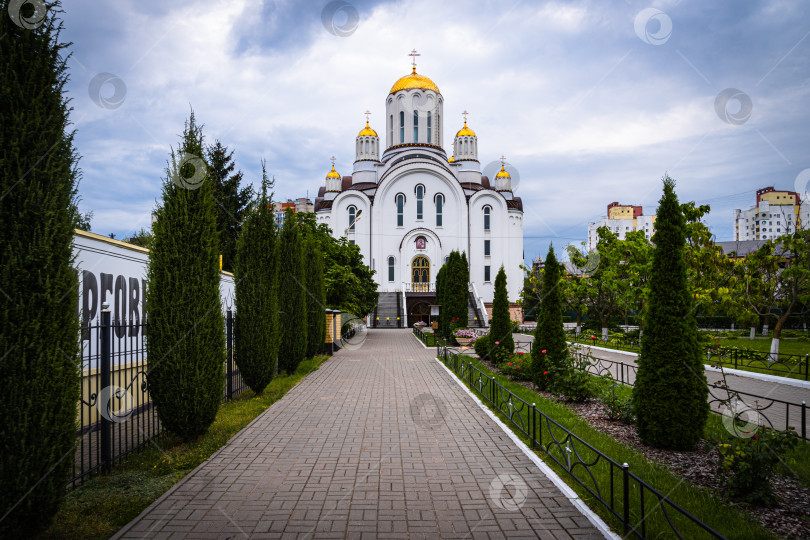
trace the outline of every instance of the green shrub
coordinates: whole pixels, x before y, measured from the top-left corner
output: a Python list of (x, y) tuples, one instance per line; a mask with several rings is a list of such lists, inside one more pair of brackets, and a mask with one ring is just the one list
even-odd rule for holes
[(778, 431), (768, 427), (761, 427), (752, 437), (732, 437), (724, 444), (719, 445), (718, 449), (722, 457), (719, 467), (719, 473), (725, 482), (725, 487), (730, 496), (752, 504), (770, 506), (776, 502), (777, 498), (773, 492), (770, 481), (775, 469), (787, 451), (795, 447), (800, 442), (796, 430)]
[(279, 370), (283, 370), (288, 374), (294, 373), (298, 365), (306, 356), (308, 343), (307, 332), (307, 300), (302, 237), (295, 215), (288, 207), (284, 220), (277, 245), (278, 285), (280, 310), (280, 342), (278, 358)]
[(649, 281), (648, 301), (635, 384), (633, 388), (633, 402), (636, 414), (636, 428), (643, 443), (653, 446), (670, 449), (693, 449), (703, 433), (709, 412), (707, 383), (702, 362), (703, 356), (693, 312), (693, 296), (688, 283), (685, 254), (686, 244), (686, 221), (674, 190), (674, 181), (665, 176), (663, 194), (658, 209), (655, 233), (652, 240), (655, 245)]
[(551, 365), (548, 371), (550, 377), (549, 390), (564, 400), (576, 402), (582, 402), (596, 395), (597, 383), (594, 379), (586, 370), (588, 363), (588, 359), (569, 356), (563, 362)]
[(267, 196), (268, 181), (264, 173), (261, 195), (248, 213), (237, 241), (234, 273), (236, 310), (234, 324), (235, 360), (244, 381), (256, 394), (261, 394), (276, 374), (279, 342), (278, 304), (276, 284), (275, 249), (277, 233), (274, 213), (271, 206), (272, 198)]
[[(494, 346), (497, 341), (497, 348), (504, 350), (498, 354), (505, 355), (510, 355), (514, 350), (514, 342), (512, 334), (512, 322), (510, 316), (506, 274), (502, 265), (495, 279), (494, 289), (494, 293), (490, 333)], [(503, 356), (504, 359), (509, 356)]]
[(488, 357), (491, 348), (490, 345), (490, 339), (489, 335), (485, 335), (477, 338), (473, 343), (473, 345), (476, 355), (480, 358), (484, 359)]
[[(192, 112), (186, 123), (178, 155), (172, 150), (168, 174), (162, 186), (162, 206), (156, 211), (157, 219), (153, 225), (153, 241), (149, 259), (145, 305), (148, 322), (147, 350), (150, 359), (148, 379), (151, 398), (163, 426), (188, 441), (204, 433), (215, 419), (224, 391), (225, 334), (220, 297), (219, 247), (216, 231), (216, 214), (212, 185), (202, 170), (203, 136)], [(192, 178), (201, 180), (198, 187)]]
[(306, 285), (307, 333), (307, 344), (306, 357), (313, 357), (323, 352), (324, 347), (326, 327), (325, 326), (326, 292), (324, 274), (324, 258), (323, 251), (317, 237), (312, 232), (304, 235), (304, 243), (306, 248), (303, 254), (304, 258)]
[[(71, 245), (78, 216), (75, 197), (78, 181), (77, 163), (79, 158), (73, 144), (74, 133), (69, 118), (69, 101), (63, 92), (68, 79), (66, 62), (69, 54), (58, 34), (63, 24), (53, 15), (60, 11), (59, 2), (17, 3), (19, 12), (47, 4), (47, 17), (37, 30), (25, 29), (12, 22), (10, 2), (0, 2), (0, 178), (0, 282), (2, 305), (0, 312), (0, 431), (3, 448), (0, 463), (0, 538), (29, 538), (48, 527), (61, 503), (72, 471), (76, 440), (76, 416), (80, 385), (79, 333), (77, 280)], [(45, 13), (30, 13), (32, 22)]]
[(504, 374), (515, 380), (532, 381), (531, 364), (531, 357), (521, 352), (519, 352), (512, 355), (504, 361), (498, 364), (498, 369)]
[(622, 387), (611, 378), (607, 377), (608, 381), (600, 394), (600, 400), (605, 406), (605, 412), (608, 418), (620, 421), (626, 424), (632, 424), (635, 420), (635, 414), (631, 397), (629, 396), (622, 396), (620, 392), (616, 392)]
[(558, 263), (552, 246), (550, 246), (545, 262), (543, 274), (543, 296), (538, 314), (538, 322), (535, 332), (535, 338), (532, 349), (532, 367), (535, 384), (542, 389), (548, 389), (549, 384), (553, 385), (553, 379), (560, 371), (568, 355), (568, 350), (565, 333), (562, 321), (562, 300), (560, 290), (560, 281), (562, 277), (562, 265)]

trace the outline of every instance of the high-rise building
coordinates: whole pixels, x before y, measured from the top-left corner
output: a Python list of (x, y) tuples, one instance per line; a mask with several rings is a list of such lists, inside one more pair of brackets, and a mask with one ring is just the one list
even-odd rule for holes
[(314, 204), (309, 198), (298, 198), (294, 200), (288, 199), (286, 203), (278, 202), (273, 202), (273, 209), (276, 222), (279, 227), (283, 225), (285, 213), (288, 208), (292, 209), (293, 212), (314, 212)]
[(791, 191), (778, 191), (771, 186), (756, 190), (756, 205), (747, 210), (734, 209), (734, 237), (736, 241), (772, 239), (801, 229), (803, 222), (805, 229), (810, 221), (810, 204), (803, 204), (798, 193)]
[(607, 215), (596, 222), (590, 222), (588, 226), (588, 239), (587, 248), (589, 252), (595, 249), (598, 243), (598, 229), (604, 226), (614, 233), (618, 235), (619, 239), (624, 239), (627, 232), (636, 231), (644, 231), (646, 239), (650, 240), (654, 232), (655, 215), (644, 215), (642, 206), (632, 205), (621, 205), (617, 202), (613, 202), (607, 205)]

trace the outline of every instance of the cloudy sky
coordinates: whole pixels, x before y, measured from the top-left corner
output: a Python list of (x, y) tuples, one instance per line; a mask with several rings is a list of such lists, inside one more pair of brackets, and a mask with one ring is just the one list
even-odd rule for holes
[(276, 179), (276, 199), (315, 196), (335, 155), (340, 174), (351, 174), (355, 136), (364, 124), (364, 110), (371, 110), (371, 125), (382, 134), (384, 101), (393, 82), (410, 71), (409, 50), (419, 50), (418, 72), (435, 80), (445, 99), (445, 148), (450, 148), (464, 109), (478, 137), (482, 167), (504, 155), (521, 179), (515, 193), (524, 199), (525, 217), (525, 257), (529, 260), (544, 252), (552, 240), (557, 247), (586, 240), (587, 223), (598, 219), (611, 201), (644, 205), (644, 213), (654, 213), (665, 172), (676, 179), (679, 198), (712, 205), (709, 223), (718, 240), (732, 240), (733, 209), (752, 206), (757, 188), (804, 189), (797, 178), (810, 164), (810, 4), (805, 2), (597, 1), (552, 2), (467, 0), (463, 2), (404, 1), (138, 0), (69, 0), (64, 7), (65, 38), (73, 43), (69, 86), (83, 177), (80, 188), (82, 211), (93, 210), (93, 232), (124, 237), (149, 224), (171, 146), (176, 146), (191, 105), (204, 126), (208, 143), (218, 139), (235, 151), (236, 163), (250, 182), (258, 183), (262, 158)]

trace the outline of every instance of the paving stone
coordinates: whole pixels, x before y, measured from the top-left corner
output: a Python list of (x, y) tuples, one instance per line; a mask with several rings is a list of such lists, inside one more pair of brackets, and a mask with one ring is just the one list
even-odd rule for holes
[[(435, 349), (426, 349), (406, 330), (371, 330), (361, 349), (340, 351), (256, 419), (208, 461), (119, 533), (124, 538), (201, 538), (205, 537), (300, 538), (503, 538), (510, 537), (595, 538), (602, 536), (591, 524), (471, 399), (434, 358)], [(526, 498), (514, 512), (491, 497), (492, 483), (506, 475), (519, 477), (525, 484)], [(504, 488), (500, 496), (510, 501), (516, 490)]]

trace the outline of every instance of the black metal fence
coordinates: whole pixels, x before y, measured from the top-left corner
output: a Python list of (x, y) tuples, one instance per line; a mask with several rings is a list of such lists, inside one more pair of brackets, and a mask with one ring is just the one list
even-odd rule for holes
[(542, 451), (622, 524), (624, 535), (645, 538), (650, 527), (657, 531), (669, 529), (679, 538), (725, 538), (716, 531), (630, 471), (627, 463), (618, 463), (561, 425), (536, 407), (520, 398), (468, 361), (446, 347), (439, 347), (439, 359), (484, 400), (505, 416), (517, 430), (529, 439), (531, 447)]
[(810, 354), (801, 355), (763, 352), (746, 349), (739, 349), (735, 347), (710, 347), (706, 349), (707, 362), (712, 364), (719, 363), (729, 367), (737, 369), (746, 367), (771, 372), (777, 375), (782, 375), (790, 374), (802, 377), (806, 380), (810, 380)]
[[(109, 471), (114, 464), (133, 452), (143, 448), (164, 432), (149, 394), (147, 348), (148, 323), (144, 320), (129, 321), (111, 320), (110, 311), (103, 311), (100, 320), (94, 323), (84, 323), (81, 331), (82, 369), (81, 394), (78, 411), (77, 447), (70, 484), (75, 486), (97, 472)], [(227, 401), (247, 388), (234, 363), (233, 316), (229, 309), (226, 318), (226, 341), (227, 345), (226, 382), (223, 401)]]

